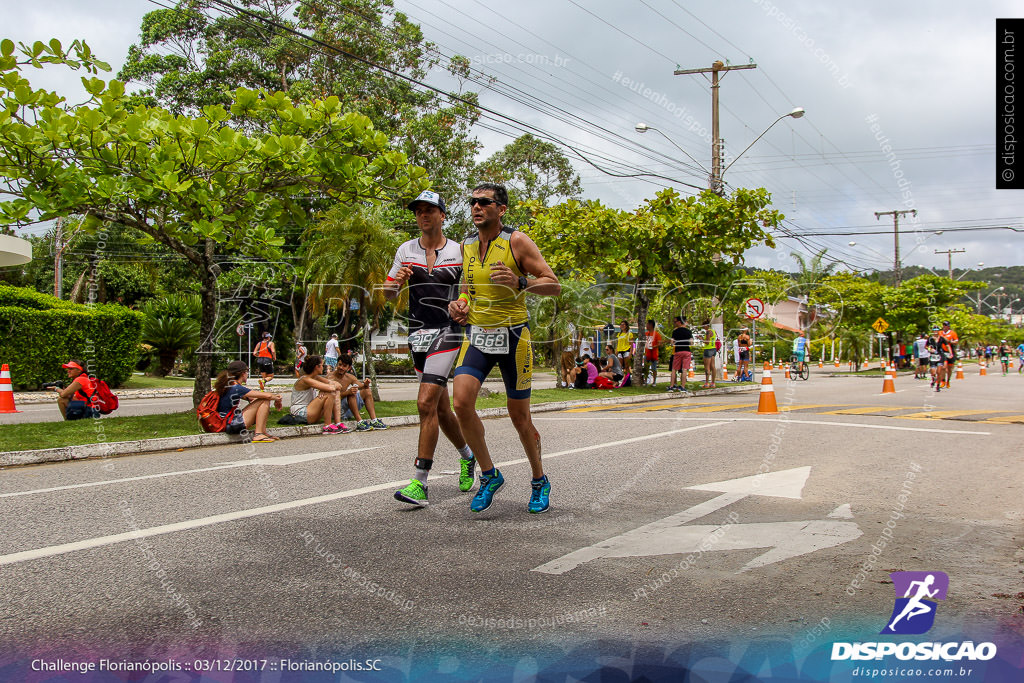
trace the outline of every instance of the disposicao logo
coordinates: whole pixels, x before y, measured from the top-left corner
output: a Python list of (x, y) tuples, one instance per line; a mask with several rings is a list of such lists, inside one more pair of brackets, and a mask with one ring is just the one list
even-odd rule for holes
[[(880, 635), (917, 635), (927, 633), (934, 624), (938, 602), (946, 599), (949, 583), (948, 575), (940, 571), (891, 572), (896, 597), (892, 612)], [(989, 642), (975, 643), (971, 641), (955, 642), (834, 642), (831, 655), (831, 660), (880, 660), (887, 656), (895, 655), (898, 660), (986, 661), (995, 657), (997, 651), (996, 644)]]
[(879, 633), (884, 634), (900, 634), (907, 635), (925, 633), (933, 627), (937, 606), (936, 600), (945, 600), (949, 584), (948, 575), (941, 571), (919, 572), (890, 572), (896, 594), (895, 604), (887, 626)]

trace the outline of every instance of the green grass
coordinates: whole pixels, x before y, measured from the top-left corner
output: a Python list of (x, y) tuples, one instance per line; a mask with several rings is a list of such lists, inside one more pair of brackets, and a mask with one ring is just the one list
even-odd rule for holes
[[(26, 423), (4, 425), (0, 433), (0, 451), (15, 451), (168, 437), (200, 433), (194, 410), (184, 412), (143, 416), (108, 417), (98, 421), (86, 420), (67, 422)], [(588, 399), (621, 397), (652, 394), (668, 396), (664, 383), (657, 387), (632, 387), (610, 390), (581, 390), (553, 389), (533, 390), (531, 400), (535, 404), (562, 401), (583, 401)], [(375, 409), (379, 417), (413, 415), (417, 412), (415, 400), (378, 402)], [(504, 393), (497, 393), (478, 399), (478, 409), (505, 407), (506, 399)], [(285, 412), (272, 410), (268, 425), (277, 427), (277, 420)], [(688, 382), (687, 390), (701, 389), (701, 382)], [(740, 386), (744, 384), (728, 382), (720, 386)]]
[(168, 377), (161, 378), (137, 374), (133, 374), (125, 383), (121, 385), (120, 389), (138, 389), (171, 388), (191, 388), (194, 382), (194, 378)]

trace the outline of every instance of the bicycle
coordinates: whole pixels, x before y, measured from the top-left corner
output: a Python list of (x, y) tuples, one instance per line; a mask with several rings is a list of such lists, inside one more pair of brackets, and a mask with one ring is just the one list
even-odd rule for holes
[(804, 381), (808, 380), (809, 376), (809, 365), (806, 361), (802, 363), (802, 371), (800, 368), (801, 362), (797, 361), (795, 357), (791, 357), (790, 376), (793, 379), (800, 379)]

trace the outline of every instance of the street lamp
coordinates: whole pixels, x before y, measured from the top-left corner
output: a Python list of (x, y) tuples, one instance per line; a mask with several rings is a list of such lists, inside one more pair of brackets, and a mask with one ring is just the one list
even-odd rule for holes
[(722, 183), (722, 178), (732, 165), (777, 123), (785, 118), (790, 117), (798, 119), (804, 116), (805, 110), (801, 107), (796, 107), (791, 111), (780, 116), (774, 121), (738, 155), (722, 170), (717, 182)]
[[(726, 171), (775, 125), (780, 121), (788, 117), (797, 118), (804, 117), (805, 109), (801, 107), (797, 107), (789, 112), (778, 117), (722, 170), (716, 175), (714, 171), (709, 172), (710, 180), (710, 188), (717, 194), (722, 194), (722, 179)], [(635, 130), (639, 133), (644, 133), (650, 130), (656, 131), (664, 137), (680, 151), (696, 163), (702, 170), (707, 171), (697, 160), (684, 150), (663, 132), (642, 122), (635, 125)], [(716, 141), (715, 149), (720, 149), (720, 144)], [(718, 166), (715, 159), (713, 159), (713, 168)]]
[(657, 132), (696, 164), (700, 169), (706, 173), (710, 173), (701, 163), (687, 152), (662, 131), (657, 128), (649, 126), (642, 122), (636, 124), (635, 128), (636, 132), (643, 134), (650, 130)]

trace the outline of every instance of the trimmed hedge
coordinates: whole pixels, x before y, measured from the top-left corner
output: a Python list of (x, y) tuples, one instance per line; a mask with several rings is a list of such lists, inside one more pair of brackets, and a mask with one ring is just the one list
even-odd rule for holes
[(143, 315), (135, 311), (115, 304), (82, 305), (66, 302), (30, 289), (0, 285), (0, 330), (5, 330), (0, 339), (0, 362), (10, 365), (12, 383), (17, 389), (38, 388), (41, 383), (66, 379), (66, 373), (60, 366), (70, 358), (80, 358), (86, 362), (88, 372), (104, 380), (112, 387), (118, 386), (130, 377), (138, 357)]

